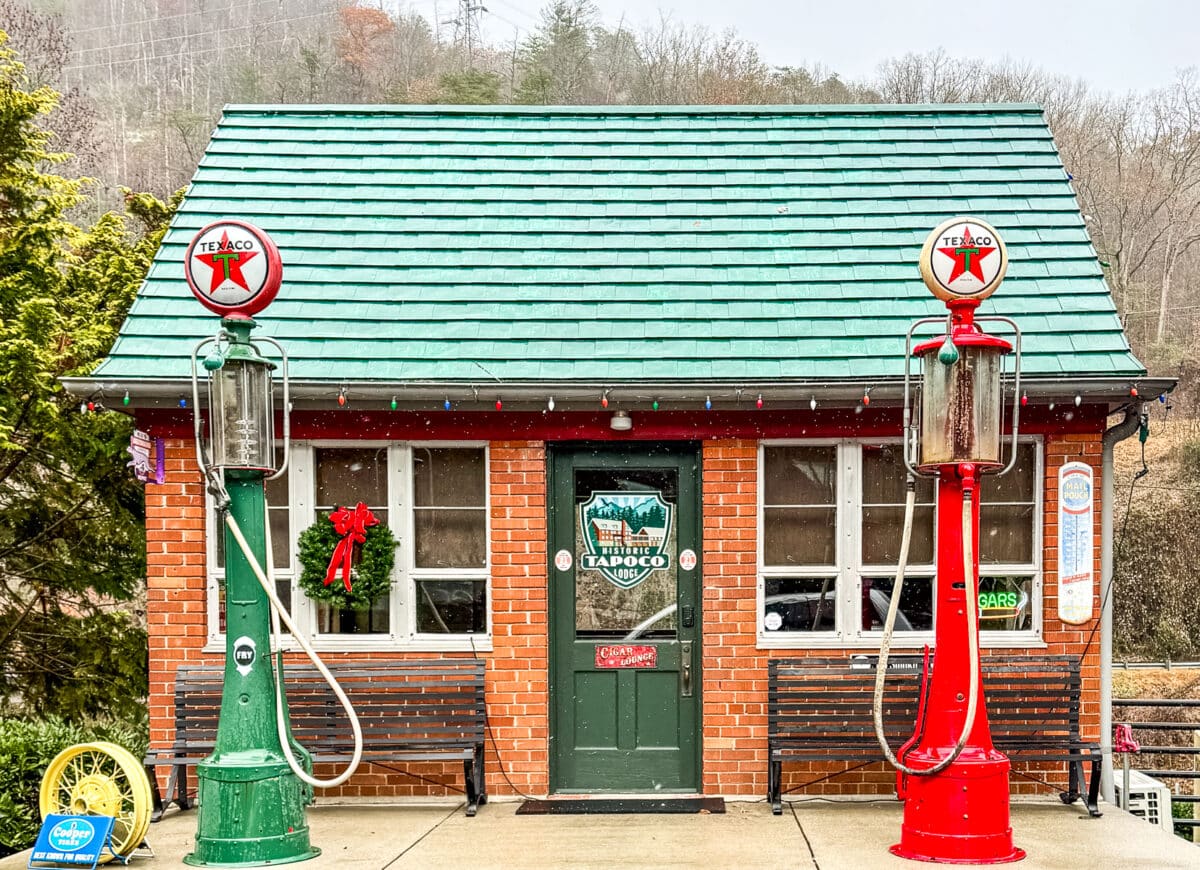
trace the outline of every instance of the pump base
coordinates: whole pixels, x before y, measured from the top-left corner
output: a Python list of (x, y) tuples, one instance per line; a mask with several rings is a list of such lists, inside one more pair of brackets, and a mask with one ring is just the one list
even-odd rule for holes
[(960, 859), (912, 854), (903, 849), (899, 843), (888, 848), (891, 853), (900, 857), (910, 860), (938, 863), (970, 865), (1011, 863), (1023, 860), (1026, 856), (1026, 852), (1022, 849), (1013, 847), (1011, 854), (999, 857)]
[(218, 759), (211, 756), (197, 764), (198, 800), (197, 834), (194, 851), (184, 858), (184, 863), (193, 866), (230, 867), (252, 867), (304, 861), (320, 855), (320, 849), (311, 846), (304, 808), (311, 800), (311, 791), (274, 752), (259, 749), (224, 754)]
[[(1004, 754), (994, 749), (968, 745), (952, 765), (941, 773), (927, 777), (908, 776), (904, 785), (905, 814), (900, 843), (890, 848), (892, 853), (908, 859), (941, 863), (964, 864), (1008, 863), (1021, 860), (1026, 854), (1013, 845), (1009, 813), (1009, 761)], [(949, 748), (940, 751), (918, 750), (908, 756), (907, 763), (916, 768), (933, 767)]]
[[(1008, 757), (998, 750), (967, 745), (953, 764), (935, 776), (907, 776), (904, 786), (904, 826), (900, 830), (900, 841), (890, 851), (900, 857), (944, 864), (1005, 864), (1025, 857), (1025, 852), (1013, 846), (1013, 829), (1008, 822)], [(939, 750), (919, 749), (906, 758), (916, 768), (932, 768), (950, 749)]]

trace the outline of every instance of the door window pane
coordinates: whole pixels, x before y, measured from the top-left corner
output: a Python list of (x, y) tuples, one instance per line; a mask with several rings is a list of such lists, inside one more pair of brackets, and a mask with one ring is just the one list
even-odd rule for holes
[(419, 569), (482, 569), (487, 567), (485, 452), (479, 448), (413, 448), (414, 526), (414, 564)]
[(574, 514), (576, 633), (579, 638), (668, 638), (677, 635), (677, 524), (678, 481), (675, 469), (575, 469), (575, 510)]

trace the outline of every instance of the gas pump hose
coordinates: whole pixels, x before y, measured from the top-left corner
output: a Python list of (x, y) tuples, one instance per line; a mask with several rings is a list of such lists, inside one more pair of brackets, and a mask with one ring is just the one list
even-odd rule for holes
[[(271, 603), (273, 633), (277, 642), (280, 634), (279, 623), (281, 618), (288, 629), (333, 691), (349, 718), (354, 738), (354, 752), (348, 766), (342, 773), (330, 780), (321, 780), (313, 777), (299, 764), (291, 747), (291, 739), (284, 716), (284, 690), (282, 674), (275, 674), (276, 694), (276, 726), (283, 753), (293, 773), (301, 780), (311, 786), (328, 789), (342, 784), (354, 774), (362, 758), (363, 738), (359, 720), (345, 692), (300, 631), (295, 626), (286, 608), (276, 595), (273, 571), (273, 559), (268, 555), (266, 573), (252, 552), (237, 523), (229, 512), (225, 512), (226, 524)], [(273, 553), (268, 512), (265, 525), (267, 555)], [(268, 508), (264, 502), (264, 512)]]
[(901, 594), (911, 538), (915, 504), (915, 481), (910, 473), (908, 480), (901, 548), (897, 571), (883, 633), (877, 667), (873, 706), (874, 725), (877, 739), (887, 760), (902, 773), (914, 776), (932, 776), (948, 768), (961, 754), (975, 721), (979, 695), (979, 653), (977, 623), (977, 601), (974, 582), (973, 527), (972, 496), (970, 492), (963, 492), (962, 534), (964, 561), (964, 580), (969, 643), (969, 657), (970, 677), (968, 703), (960, 736), (952, 752), (932, 767), (921, 769), (909, 767), (898, 760), (888, 743), (883, 724), (883, 700), (888, 660)]

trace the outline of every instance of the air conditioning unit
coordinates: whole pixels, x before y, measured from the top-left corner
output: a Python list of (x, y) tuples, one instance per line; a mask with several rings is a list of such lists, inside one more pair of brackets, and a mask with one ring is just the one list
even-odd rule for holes
[[(1131, 814), (1142, 818), (1169, 831), (1173, 831), (1171, 808), (1171, 791), (1165, 784), (1136, 770), (1131, 770), (1129, 776), (1129, 789), (1128, 810)], [(1118, 805), (1124, 804), (1123, 794), (1124, 774), (1119, 767), (1114, 770), (1114, 780)]]

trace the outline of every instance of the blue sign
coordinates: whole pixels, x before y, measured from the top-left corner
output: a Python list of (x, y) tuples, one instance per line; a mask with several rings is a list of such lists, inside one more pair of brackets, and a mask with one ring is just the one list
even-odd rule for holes
[(110, 841), (114, 818), (107, 816), (86, 816), (50, 814), (44, 820), (30, 858), (29, 867), (35, 866), (35, 862), (62, 865), (82, 865), (95, 867), (101, 857), (101, 851), (107, 847), (111, 850)]

